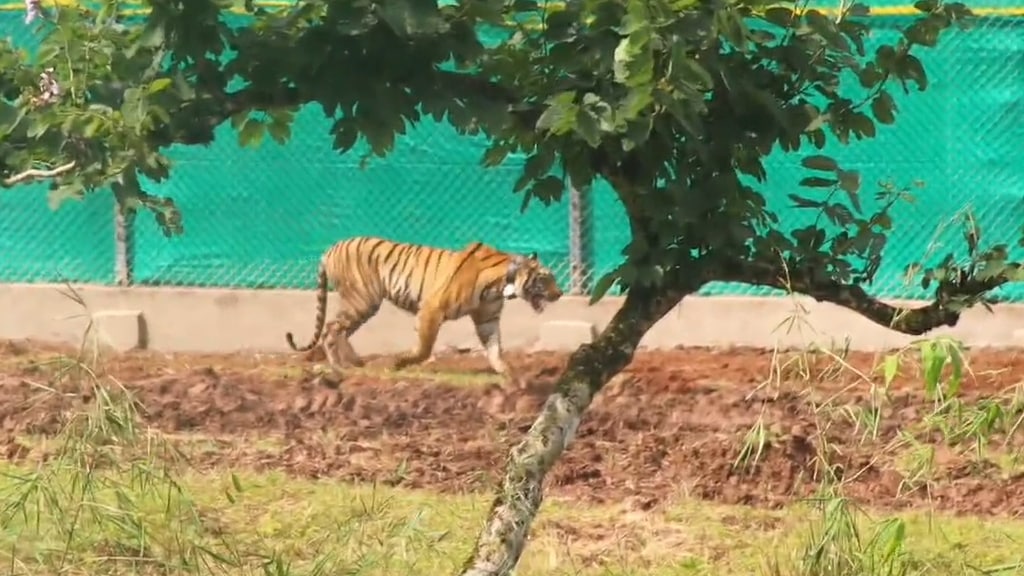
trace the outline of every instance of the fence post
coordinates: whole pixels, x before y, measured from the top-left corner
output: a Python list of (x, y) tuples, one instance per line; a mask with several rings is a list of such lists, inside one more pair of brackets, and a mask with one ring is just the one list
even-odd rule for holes
[(132, 226), (134, 219), (134, 214), (126, 217), (120, 208), (120, 203), (114, 202), (114, 238), (115, 242), (114, 265), (115, 283), (120, 286), (130, 286), (133, 282), (132, 273), (134, 256), (132, 243)]
[(590, 260), (589, 256), (591, 241), (591, 218), (589, 202), (589, 190), (581, 191), (574, 187), (570, 187), (569, 196), (569, 244), (570, 278), (569, 293), (573, 295), (583, 295), (589, 290)]

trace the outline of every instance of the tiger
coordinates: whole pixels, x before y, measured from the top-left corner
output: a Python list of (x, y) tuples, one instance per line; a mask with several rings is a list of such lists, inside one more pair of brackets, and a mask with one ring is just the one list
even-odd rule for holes
[[(395, 371), (433, 358), (433, 349), (441, 324), (469, 315), (474, 324), (476, 335), (485, 349), (487, 361), (494, 372), (509, 379), (510, 374), (501, 346), (499, 323), (505, 300), (521, 298), (539, 315), (548, 303), (558, 301), (562, 293), (551, 271), (540, 263), (535, 252), (525, 256), (504, 252), (481, 242), (472, 242), (459, 251), (418, 244), (397, 242), (374, 236), (361, 236), (338, 241), (321, 255), (317, 279), (317, 304), (314, 335), (305, 347), (297, 347), (292, 332), (286, 332), (287, 343), (293, 351), (308, 352), (320, 343), (333, 372), (338, 375), (343, 358), (352, 366), (361, 367), (366, 364), (351, 346), (350, 337), (376, 314), (384, 300), (416, 316), (417, 344), (412, 351), (399, 354), (390, 367)], [(341, 304), (334, 321), (326, 322), (328, 283), (335, 285)]]

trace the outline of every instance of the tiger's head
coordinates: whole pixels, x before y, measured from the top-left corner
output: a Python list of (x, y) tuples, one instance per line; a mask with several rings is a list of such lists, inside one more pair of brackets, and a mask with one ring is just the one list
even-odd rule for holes
[(552, 272), (540, 263), (535, 252), (525, 256), (516, 255), (511, 258), (506, 276), (506, 285), (503, 293), (506, 299), (520, 298), (528, 302), (535, 312), (539, 313), (543, 311), (547, 303), (556, 301), (563, 295)]

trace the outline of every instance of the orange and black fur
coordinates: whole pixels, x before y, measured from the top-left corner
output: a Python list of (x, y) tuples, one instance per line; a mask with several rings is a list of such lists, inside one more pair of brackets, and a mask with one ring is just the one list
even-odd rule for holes
[[(527, 301), (537, 313), (543, 311), (545, 304), (559, 299), (562, 294), (550, 270), (540, 264), (535, 254), (523, 256), (502, 252), (476, 241), (461, 251), (397, 242), (375, 237), (356, 237), (337, 242), (323, 254), (319, 264), (316, 324), (314, 336), (305, 347), (296, 347), (291, 331), (286, 334), (286, 340), (294, 351), (309, 351), (320, 342), (333, 370), (338, 370), (342, 355), (353, 366), (363, 366), (363, 361), (353, 349), (349, 339), (360, 327), (377, 313), (384, 299), (417, 317), (418, 346), (412, 351), (399, 355), (393, 367), (400, 368), (424, 362), (430, 358), (442, 322), (470, 315), (491, 367), (497, 373), (508, 376), (508, 368), (502, 357), (499, 323), (505, 299), (518, 297)], [(340, 306), (336, 319), (325, 326), (328, 284), (333, 284), (340, 297)]]

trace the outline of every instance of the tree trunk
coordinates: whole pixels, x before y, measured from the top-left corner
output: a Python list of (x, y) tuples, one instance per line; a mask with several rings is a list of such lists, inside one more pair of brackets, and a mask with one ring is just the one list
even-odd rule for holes
[(542, 486), (544, 478), (574, 437), (582, 416), (596, 394), (607, 382), (629, 364), (642, 337), (662, 317), (679, 303), (688, 292), (648, 288), (630, 288), (623, 305), (594, 343), (584, 345), (571, 355), (554, 391), (545, 403), (538, 417), (522, 441), (510, 452), (504, 477), (472, 556), (463, 567), (462, 576), (508, 576), (517, 564), (522, 553), (529, 530), (543, 500)]

